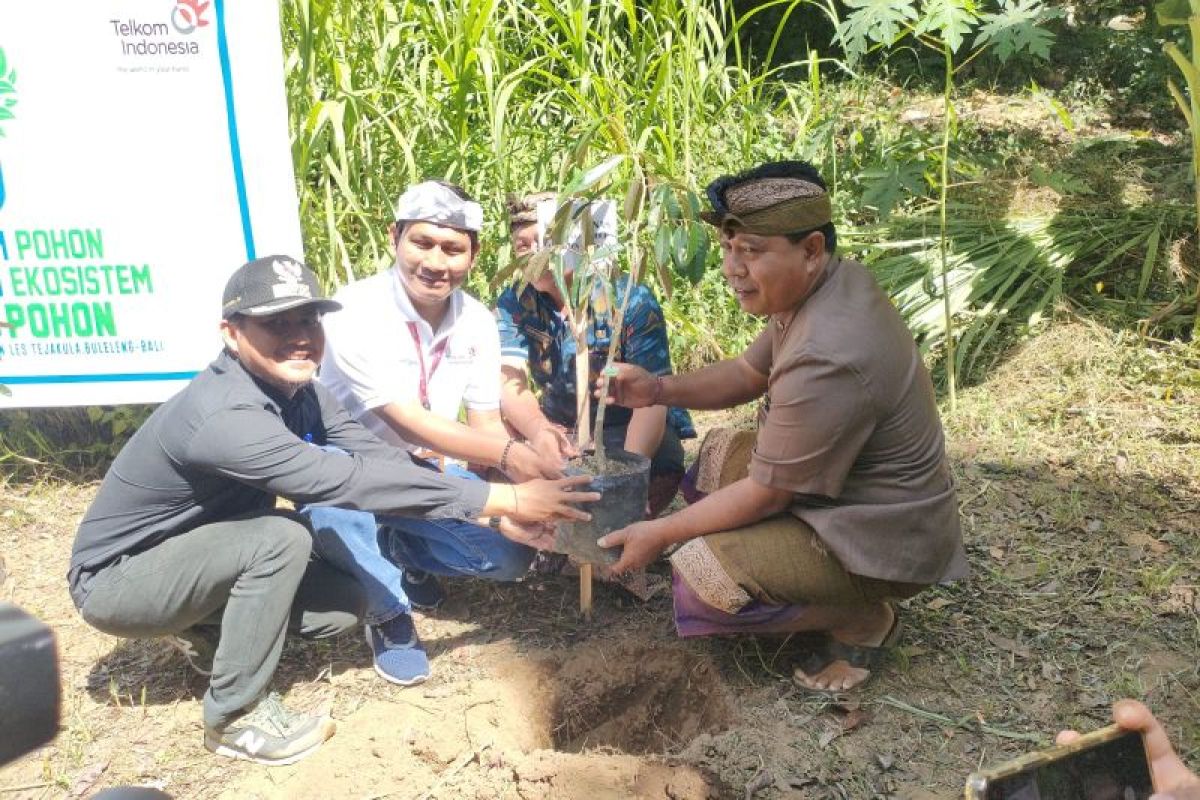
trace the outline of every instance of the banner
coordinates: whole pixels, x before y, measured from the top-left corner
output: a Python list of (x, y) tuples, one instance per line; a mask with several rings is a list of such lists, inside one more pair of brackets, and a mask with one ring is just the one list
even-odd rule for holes
[(0, 3), (0, 387), (0, 407), (81, 405), (164, 401), (220, 352), (218, 325), (222, 287), (233, 270), (254, 257), (276, 253), (303, 256), (289, 141), (277, 3), (254, 0), (41, 0)]

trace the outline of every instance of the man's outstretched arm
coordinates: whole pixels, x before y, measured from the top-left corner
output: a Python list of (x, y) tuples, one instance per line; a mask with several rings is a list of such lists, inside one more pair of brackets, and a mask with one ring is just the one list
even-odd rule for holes
[(616, 364), (617, 374), (610, 379), (609, 395), (605, 402), (636, 408), (657, 405), (681, 407), (691, 409), (721, 409), (736, 406), (761, 396), (767, 389), (767, 375), (758, 371), (741, 355), (706, 367), (697, 371), (678, 375), (655, 376), (641, 368), (626, 364)]

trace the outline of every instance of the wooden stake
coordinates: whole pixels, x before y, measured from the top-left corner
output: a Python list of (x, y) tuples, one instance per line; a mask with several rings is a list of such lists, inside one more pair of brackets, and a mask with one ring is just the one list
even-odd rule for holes
[(579, 568), (580, 586), (580, 606), (581, 614), (585, 620), (590, 621), (592, 617), (592, 589), (593, 565), (589, 563), (582, 563)]

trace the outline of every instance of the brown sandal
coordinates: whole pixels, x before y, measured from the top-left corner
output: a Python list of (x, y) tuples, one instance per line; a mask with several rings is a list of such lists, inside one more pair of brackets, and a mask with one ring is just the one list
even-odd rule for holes
[[(894, 620), (891, 627), (881, 643), (875, 646), (849, 644), (827, 637), (824, 642), (812, 648), (801, 658), (794, 671), (793, 680), (797, 687), (807, 692), (835, 696), (844, 694), (862, 686), (869, 680), (888, 654), (899, 642), (903, 632), (903, 627), (897, 610), (893, 607)], [(843, 661), (852, 667), (867, 670), (870, 674), (864, 680), (847, 690), (818, 689), (805, 685), (796, 677), (802, 675), (807, 678), (820, 672), (836, 661)]]

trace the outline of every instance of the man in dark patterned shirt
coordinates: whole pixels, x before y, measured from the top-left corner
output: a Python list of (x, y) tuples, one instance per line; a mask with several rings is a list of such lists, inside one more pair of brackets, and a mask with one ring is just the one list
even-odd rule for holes
[[(575, 340), (563, 315), (564, 301), (548, 272), (519, 292), (513, 286), (500, 295), (495, 312), (500, 335), (502, 371), (501, 410), (506, 421), (526, 436), (545, 455), (553, 455), (556, 447), (564, 455), (568, 446), (554, 426), (571, 429), (576, 425)], [(651, 457), (650, 515), (657, 516), (672, 500), (683, 473), (683, 451), (680, 440), (696, 436), (690, 416), (684, 409), (657, 406), (633, 410), (613, 406), (605, 412), (605, 445)], [(613, 303), (621, 304), (626, 291), (632, 291), (625, 317), (617, 360), (638, 365), (657, 376), (672, 373), (666, 326), (661, 307), (647, 288), (624, 281), (615, 286)], [(537, 217), (537, 203), (555, 203), (553, 195), (546, 193), (510, 200), (510, 229), (516, 256), (534, 252), (540, 245)], [(593, 379), (604, 366), (611, 339), (612, 312), (604, 292), (597, 288), (591, 299), (592, 324), (588, 334), (590, 370)], [(528, 378), (541, 392), (540, 402), (531, 394)], [(592, 419), (597, 406), (592, 400)]]

